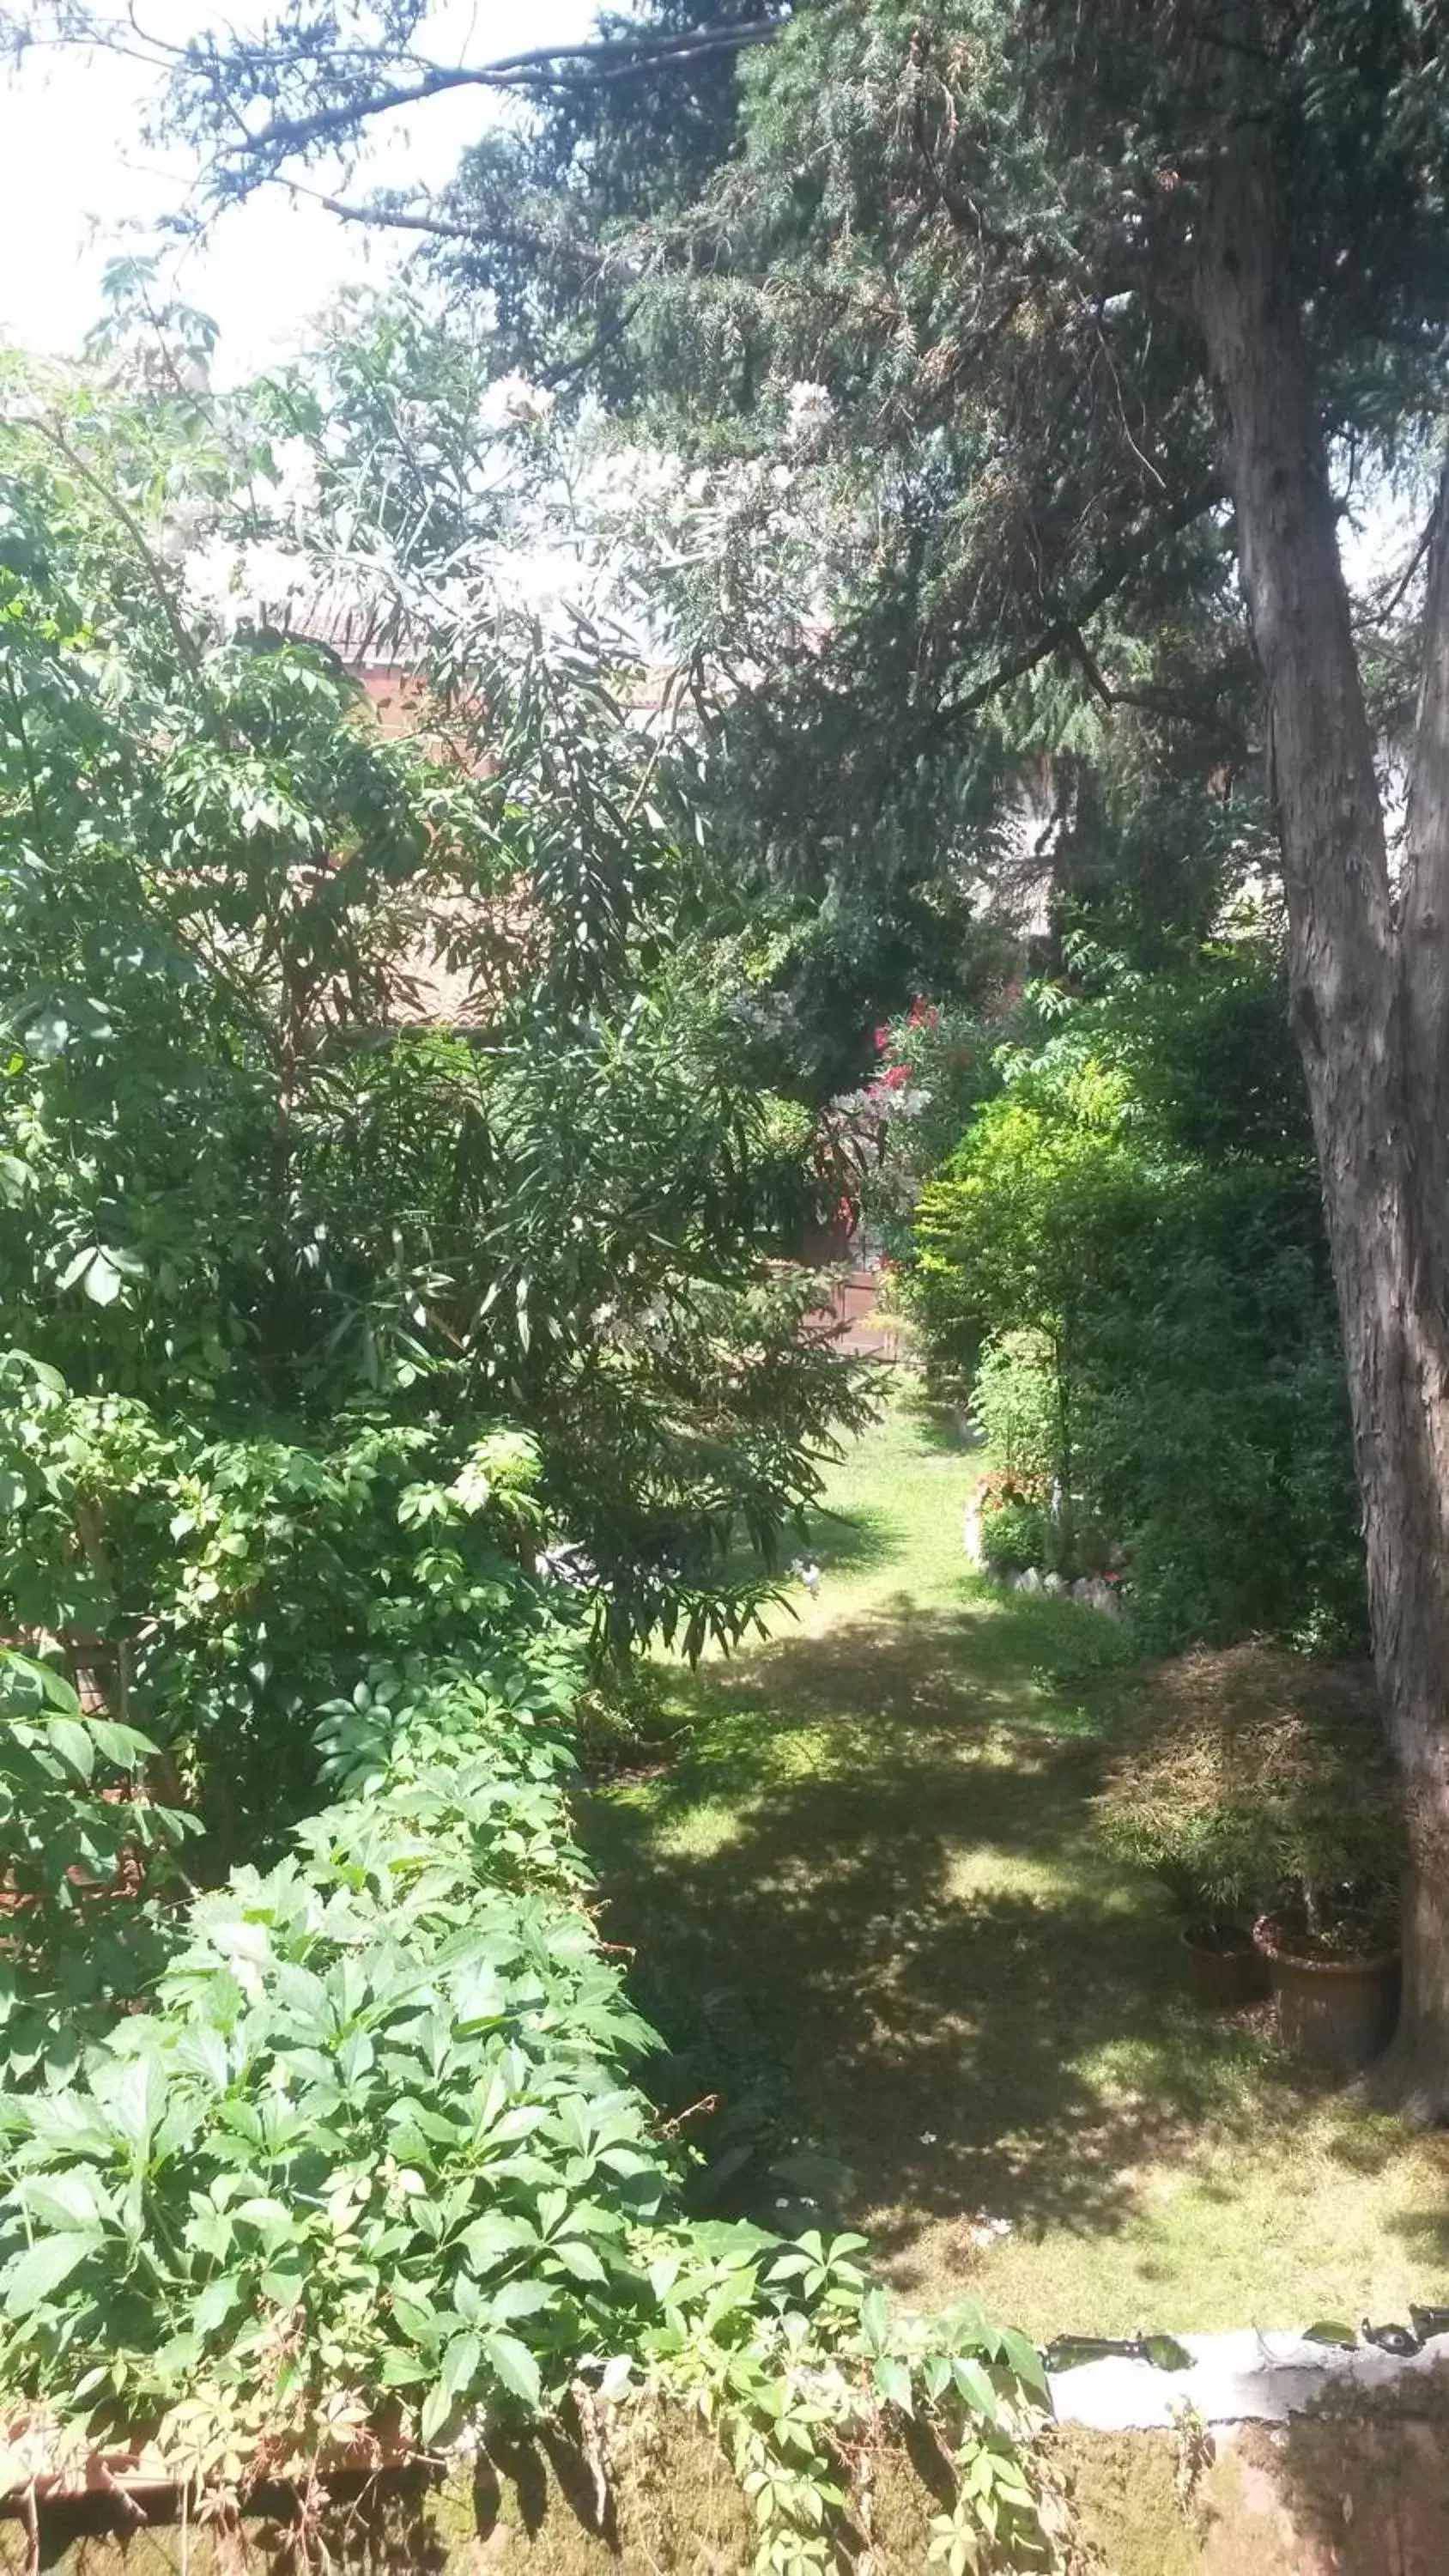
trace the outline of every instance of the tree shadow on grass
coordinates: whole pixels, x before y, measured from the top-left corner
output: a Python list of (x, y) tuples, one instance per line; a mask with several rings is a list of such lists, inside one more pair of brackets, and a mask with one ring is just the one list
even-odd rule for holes
[(1400, 2237), (1426, 2269), (1426, 2276), (1438, 2275), (1437, 2298), (1449, 2298), (1449, 2203), (1442, 2202), (1437, 2206), (1400, 2213), (1387, 2221), (1391, 2231)]
[(817, 1509), (809, 1517), (809, 1539), (802, 1553), (813, 1554), (829, 1576), (868, 1571), (904, 1557), (902, 1538), (888, 1511), (865, 1509), (846, 1514)]
[(900, 1415), (912, 1426), (923, 1445), (931, 1450), (951, 1452), (966, 1459), (984, 1446), (983, 1436), (976, 1428), (969, 1426), (963, 1408), (917, 1392), (903, 1395), (899, 1401)]
[(1191, 2142), (1205, 2122), (1250, 2130), (1264, 2147), (1302, 2111), (1303, 2088), (1288, 2072), (1254, 2062), (1253, 2042), (1209, 2024), (1183, 2001), (1174, 1932), (1151, 1885), (1108, 1859), (1093, 1836), (1091, 1806), (1110, 1732), (1111, 1692), (1065, 1711), (1035, 1657), (1097, 1651), (1088, 1613), (1016, 1599), (943, 1614), (902, 1600), (874, 1618), (773, 1645), (709, 1678), (704, 1729), (692, 1755), (665, 1780), (597, 1801), (587, 1822), (608, 1895), (610, 1936), (638, 1946), (634, 1990), (643, 2010), (708, 2083), (710, 2037), (727, 2021), (791, 2091), (793, 2112), (855, 2172), (855, 2206), (888, 2213), (875, 2241), (909, 2287), (911, 2241), (931, 2221), (959, 2221), (964, 2280), (973, 2218), (987, 2212), (1023, 2229), (1117, 2230), (1131, 2217), (1144, 2165)]

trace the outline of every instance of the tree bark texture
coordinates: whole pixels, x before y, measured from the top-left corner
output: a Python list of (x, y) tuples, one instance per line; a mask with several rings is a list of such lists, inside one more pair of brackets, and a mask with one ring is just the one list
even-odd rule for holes
[(1449, 2118), (1449, 1245), (1449, 474), (1441, 492), (1429, 568), (1426, 638), (1401, 879), (1394, 883), (1307, 350), (1284, 256), (1268, 120), (1245, 103), (1228, 119), (1195, 246), (1195, 302), (1223, 420), (1242, 577), (1265, 683), (1289, 925), (1293, 1015), (1309, 1093), (1345, 1347), (1363, 1513), (1372, 1633), (1383, 1713), (1403, 1783), (1408, 1850), (1404, 1905), (1404, 2002), (1389, 2069), (1396, 2098), (1422, 2118)]

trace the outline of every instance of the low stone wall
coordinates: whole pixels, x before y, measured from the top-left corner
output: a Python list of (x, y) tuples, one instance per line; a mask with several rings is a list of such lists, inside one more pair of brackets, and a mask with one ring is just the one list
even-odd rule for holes
[[(503, 2446), (437, 2476), (397, 2473), (334, 2480), (310, 2505), (290, 2487), (268, 2491), (232, 2526), (180, 2516), (172, 2494), (143, 2495), (144, 2522), (131, 2522), (119, 2498), (107, 2495), (43, 2507), (35, 2529), (13, 2502), (0, 2521), (0, 2570), (11, 2576), (42, 2568), (79, 2576), (285, 2576), (502, 2576), (737, 2576), (746, 2576), (754, 2564), (755, 2519), (713, 2437), (698, 2419), (677, 2411), (640, 2407), (624, 2410), (612, 2427), (604, 2509), (590, 2463), (564, 2441)], [(940, 2506), (932, 2486), (905, 2452), (883, 2449), (866, 2481), (873, 2576), (916, 2576), (927, 2567), (930, 2517)]]
[[(1058, 2382), (1062, 2418), (1044, 2440), (1041, 2468), (1061, 2500), (1069, 2532), (1067, 2576), (1449, 2576), (1449, 2345), (1407, 2366), (1376, 2354), (1298, 2365), (1273, 2352), (1255, 2372), (1239, 2368), (1245, 2338), (1217, 2338), (1235, 2351), (1229, 2388), (1215, 2356), (1184, 2374), (1155, 2374), (1139, 2364), (1093, 2366)], [(292, 2576), (493, 2576), (748, 2576), (755, 2548), (752, 2516), (706, 2427), (690, 2415), (643, 2407), (625, 2410), (610, 2433), (608, 2497), (601, 2518), (594, 2470), (566, 2442), (521, 2444), (439, 2474), (341, 2478), (309, 2506), (289, 2488), (268, 2493), (234, 2526), (179, 2516), (169, 2493), (140, 2498), (146, 2521), (133, 2523), (113, 2496), (43, 2508), (36, 2529), (15, 2505), (0, 2522), (0, 2569), (8, 2576), (43, 2567), (74, 2576)], [(867, 2510), (856, 2563), (871, 2576), (925, 2576), (939, 2467), (923, 2443), (883, 2449), (864, 2466)], [(1210, 2420), (1182, 2387), (1190, 2379), (1208, 2404), (1263, 2409)]]
[(1368, 2346), (1344, 2350), (1251, 2332), (1183, 2339), (1194, 2358), (1190, 2370), (1163, 2373), (1141, 2362), (1103, 2361), (1059, 2376), (1052, 2385), (1059, 2420), (1050, 2445), (1079, 2553), (1073, 2576), (1449, 2576), (1449, 2339), (1439, 2337), (1408, 2359)]
[(1445, 2576), (1449, 2568), (1449, 2415), (1434, 2418), (1407, 2416), (1345, 2422), (1329, 2417), (1296, 2419), (1288, 2429), (1244, 2425), (1178, 2438), (1147, 2432), (1108, 2434), (1068, 2425), (1053, 2437), (1054, 2459), (1074, 2534), (1073, 2576)]

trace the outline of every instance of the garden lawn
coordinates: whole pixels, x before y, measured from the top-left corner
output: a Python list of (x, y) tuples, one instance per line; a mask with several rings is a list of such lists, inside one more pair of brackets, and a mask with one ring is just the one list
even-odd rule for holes
[(998, 1593), (963, 1565), (961, 1507), (979, 1463), (929, 1412), (903, 1397), (834, 1472), (816, 1538), (823, 1588), (758, 1648), (670, 1681), (680, 1735), (672, 1761), (596, 1787), (584, 1815), (609, 1900), (604, 1929), (640, 1949), (636, 1996), (689, 2067), (765, 2093), (850, 2171), (842, 2212), (870, 2233), (889, 2276), (915, 2303), (934, 2307), (970, 2291), (1031, 2332), (1185, 2330), (1403, 2316), (1410, 2299), (1449, 2299), (1449, 2144), (1410, 2137), (1286, 2066), (1251, 2017), (1215, 2022), (1184, 1996), (1175, 1927), (1155, 1886), (1100, 1848), (1090, 1803), (1132, 1679), (1112, 1623), (1073, 1605)]

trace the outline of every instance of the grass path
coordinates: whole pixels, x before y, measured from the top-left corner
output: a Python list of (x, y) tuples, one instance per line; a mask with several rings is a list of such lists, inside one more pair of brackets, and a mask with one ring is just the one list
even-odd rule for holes
[(1260, 2029), (1210, 2020), (1183, 1995), (1175, 1933), (1153, 1886), (1102, 1853), (1089, 1806), (1125, 1684), (1117, 1631), (1073, 1606), (997, 1594), (963, 1568), (959, 1513), (973, 1464), (924, 1412), (900, 1406), (859, 1442), (831, 1481), (821, 1597), (758, 1649), (677, 1683), (683, 1749), (667, 1769), (598, 1789), (587, 1810), (616, 1938), (639, 1944), (638, 1997), (692, 2072), (747, 2088), (753, 2076), (850, 2169), (845, 2214), (868, 2229), (899, 2288), (926, 2306), (975, 2290), (1032, 2333), (1293, 2324), (1324, 2316), (1403, 2315), (1410, 2297), (1449, 2297), (1449, 2147), (1369, 2118), (1285, 2068)]

